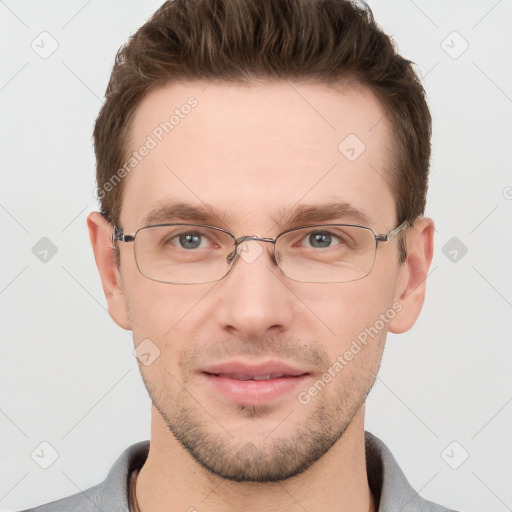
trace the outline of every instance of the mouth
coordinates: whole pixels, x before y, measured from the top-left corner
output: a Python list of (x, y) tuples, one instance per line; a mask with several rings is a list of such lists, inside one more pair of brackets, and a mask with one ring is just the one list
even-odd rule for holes
[(200, 373), (206, 381), (209, 386), (229, 400), (238, 404), (253, 405), (261, 405), (290, 395), (293, 390), (307, 379), (310, 374), (308, 370), (298, 368), (280, 361), (267, 361), (259, 364), (250, 364), (242, 362), (231, 362), (204, 368)]
[(276, 379), (285, 377), (289, 377), (291, 376), (284, 373), (261, 375), (250, 376), (246, 374), (233, 374), (223, 373), (215, 374), (204, 372), (210, 375), (219, 377), (224, 378), (244, 381), (249, 380), (261, 381), (265, 380)]

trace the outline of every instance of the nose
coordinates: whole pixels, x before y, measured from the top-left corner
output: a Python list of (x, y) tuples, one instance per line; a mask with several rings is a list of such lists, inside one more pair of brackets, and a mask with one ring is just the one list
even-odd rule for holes
[(238, 248), (238, 256), (233, 267), (227, 276), (223, 279), (219, 288), (220, 297), (216, 313), (219, 326), (233, 335), (256, 338), (285, 331), (292, 325), (293, 313), (293, 295), (284, 282), (284, 277), (275, 263), (272, 254), (272, 245), (261, 241), (249, 240), (241, 243)]

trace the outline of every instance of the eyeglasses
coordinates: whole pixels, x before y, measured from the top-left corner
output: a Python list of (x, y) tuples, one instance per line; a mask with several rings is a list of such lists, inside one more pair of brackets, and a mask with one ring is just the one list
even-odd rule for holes
[(250, 263), (263, 250), (255, 246), (244, 256), (241, 244), (251, 241), (273, 243), (273, 261), (285, 276), (295, 281), (313, 283), (341, 283), (362, 279), (370, 273), (374, 265), (378, 243), (389, 241), (411, 225), (405, 221), (387, 234), (378, 234), (369, 227), (351, 224), (329, 224), (294, 227), (283, 232), (274, 239), (255, 236), (244, 236), (237, 238), (225, 229), (208, 225), (179, 223), (151, 225), (140, 228), (132, 235), (125, 234), (123, 229), (114, 226), (113, 242), (133, 242), (136, 265), (141, 274), (154, 281), (172, 284), (202, 284), (221, 280), (228, 274), (241, 254), (243, 259)]

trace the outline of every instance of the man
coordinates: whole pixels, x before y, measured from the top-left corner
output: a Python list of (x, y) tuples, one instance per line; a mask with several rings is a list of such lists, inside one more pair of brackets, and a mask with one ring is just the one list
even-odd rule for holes
[(397, 54), (388, 37), (375, 25), (370, 10), (341, 0), (178, 0), (164, 4), (119, 52), (94, 133), (100, 211), (88, 215), (89, 233), (111, 317), (120, 327), (132, 331), (141, 373), (152, 402), (151, 440), (130, 446), (119, 458), (104, 482), (86, 491), (34, 509), (38, 511), (93, 510), (154, 512), (255, 510), (296, 511), (447, 511), (417, 496), (383, 442), (364, 430), (365, 400), (375, 381), (388, 332), (401, 333), (411, 328), (421, 311), (433, 248), (434, 222), (423, 216), (429, 167), (431, 122), (422, 87), (408, 62)]

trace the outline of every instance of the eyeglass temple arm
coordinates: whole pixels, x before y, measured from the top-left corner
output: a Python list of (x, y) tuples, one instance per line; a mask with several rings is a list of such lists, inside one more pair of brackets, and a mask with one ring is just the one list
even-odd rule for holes
[(381, 234), (376, 236), (376, 240), (379, 241), (388, 241), (395, 237), (397, 235), (402, 231), (412, 226), (407, 219), (404, 222), (394, 229), (387, 234)]
[(123, 229), (118, 227), (114, 225), (114, 229), (112, 237), (112, 242), (115, 243), (116, 241), (125, 242), (133, 242), (135, 238), (133, 235), (127, 235), (125, 234)]

